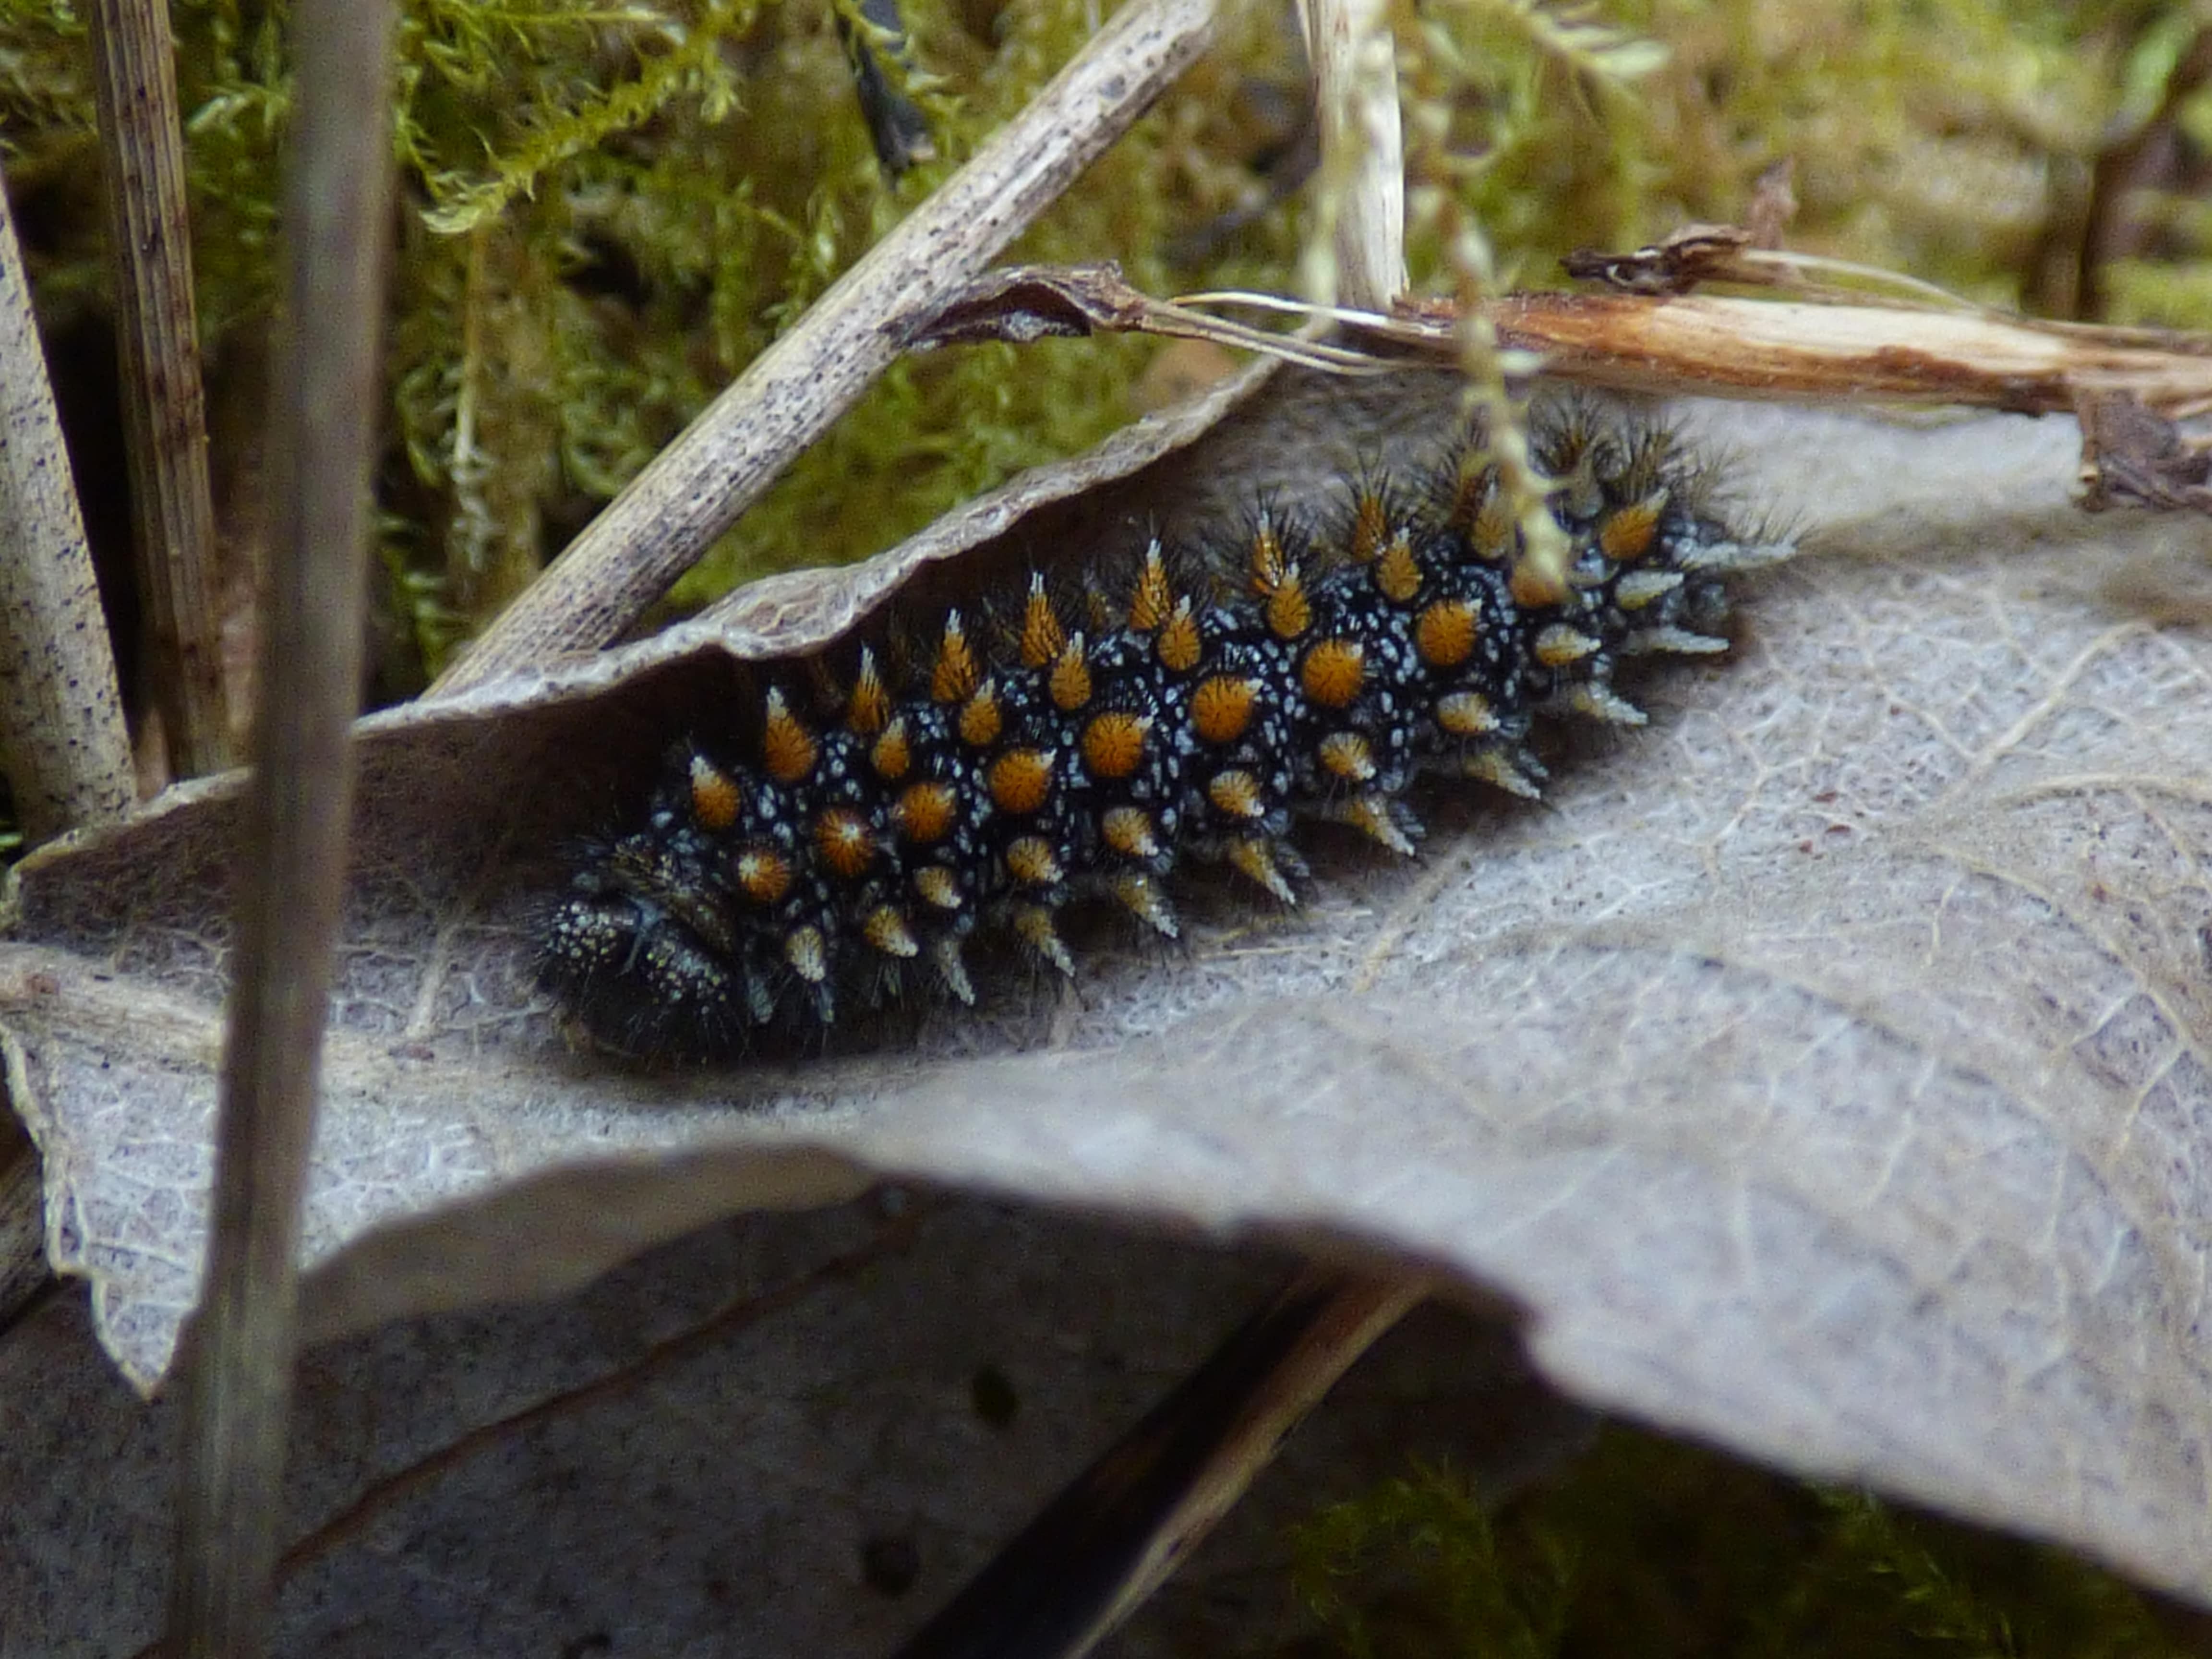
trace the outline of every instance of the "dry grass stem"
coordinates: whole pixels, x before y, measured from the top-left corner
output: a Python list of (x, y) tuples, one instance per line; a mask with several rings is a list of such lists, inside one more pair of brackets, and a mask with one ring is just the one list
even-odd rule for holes
[[(1694, 295), (1655, 298), (1620, 295), (1529, 294), (1504, 297), (1488, 307), (1503, 343), (1541, 354), (1548, 371), (1565, 378), (1624, 389), (1808, 402), (1887, 401), (1971, 405), (2039, 412), (2072, 412), (2084, 395), (2125, 391), (2162, 413), (2178, 417), (2212, 408), (2212, 357), (2107, 337), (2094, 331), (2054, 331), (2014, 319), (1887, 306), (1822, 305)], [(1450, 337), (1450, 323), (1431, 315), (1401, 315), (1381, 325), (1376, 335), (1401, 343), (1441, 347)]]
[[(2086, 402), (2122, 394), (2171, 419), (2212, 410), (2212, 343), (2191, 336), (2047, 323), (1987, 312), (1893, 304), (1832, 304), (1711, 296), (1537, 292), (1503, 295), (1481, 306), (1503, 348), (1518, 354), (1517, 367), (1592, 386), (1644, 392), (1804, 402), (1947, 404), (2031, 412), (2078, 414)], [(1182, 295), (1171, 303), (1149, 302), (1095, 267), (1036, 268), (1020, 273), (1025, 289), (1068, 300), (1064, 332), (1124, 327), (1249, 346), (1311, 367), (1366, 374), (1407, 367), (1411, 359), (1447, 367), (1457, 361), (1460, 308), (1449, 300), (1404, 304), (1387, 313), (1313, 305), (1264, 294), (1224, 292)], [(1305, 339), (1206, 327), (1201, 307), (1225, 307), (1331, 319), (1343, 325), (1335, 344), (1321, 349)], [(964, 339), (986, 337), (990, 328), (980, 313), (963, 313)]]
[(44, 1246), (45, 1214), (40, 1162), (27, 1133), (10, 1113), (0, 1110), (0, 1338), (56, 1281), (49, 1273)]
[(136, 800), (133, 771), (111, 647), (11, 216), (0, 191), (0, 760), (26, 839), (34, 845), (69, 829), (119, 817)]
[(183, 1418), (185, 1435), (167, 1640), (175, 1654), (248, 1659), (267, 1650), (296, 1327), (297, 1262), (334, 944), (341, 918), (353, 773), (349, 734), (361, 678), (369, 459), (381, 370), (378, 346), (393, 169), (387, 130), (394, 8), (390, 0), (303, 0), (293, 13), (297, 109), (283, 202), (288, 329), (279, 350), (269, 426), (271, 589), (264, 630), (254, 776), (244, 803), (235, 955), (216, 1150), (212, 1236)]
[(118, 301), (125, 430), (131, 486), (139, 592), (143, 596), (149, 690), (163, 719), (172, 771), (187, 776), (222, 769), (234, 761), (222, 665), (216, 539), (173, 42), (166, 0), (95, 0), (88, 14)]
[(1348, 374), (1392, 373), (1401, 366), (1358, 349), (1301, 334), (1271, 332), (1194, 308), (1212, 301), (1249, 301), (1311, 319), (1374, 321), (1374, 312), (1272, 301), (1272, 296), (1200, 295), (1191, 300), (1157, 301), (1128, 284), (1117, 264), (1009, 266), (994, 269), (957, 291), (909, 341), (909, 349), (929, 349), (988, 341), (1024, 342), (1104, 332), (1129, 332), (1205, 341), (1230, 349), (1256, 351), (1291, 364)]
[(1139, 0), (1121, 9), (1026, 109), (852, 269), (653, 460), (432, 689), (431, 696), (453, 695), (568, 651), (599, 647), (617, 636), (907, 348), (908, 337), (1060, 194), (1205, 47), (1214, 20), (1214, 0)]
[(1376, 1341), (1425, 1296), (1427, 1286), (1419, 1278), (1365, 1279), (1313, 1267), (1297, 1275), (1136, 1426), (1094, 1462), (902, 1650), (900, 1659), (1079, 1659), (1114, 1631), (1153, 1593), (1243, 1496), (1291, 1430)]
[(1382, 0), (1302, 0), (1297, 12), (1308, 49), (1321, 145), (1320, 215), (1329, 228), (1334, 280), (1315, 297), (1376, 310), (1386, 309), (1407, 287), (1404, 250), (1405, 167), (1395, 45)]

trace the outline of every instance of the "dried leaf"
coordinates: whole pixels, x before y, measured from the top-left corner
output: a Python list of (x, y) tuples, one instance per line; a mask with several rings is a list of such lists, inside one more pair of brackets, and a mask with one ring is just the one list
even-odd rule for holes
[[(823, 1203), (886, 1173), (1153, 1222), (1419, 1261), (1522, 1307), (1537, 1364), (1566, 1391), (1797, 1470), (1851, 1479), (2087, 1549), (2159, 1585), (2212, 1596), (2211, 1395), (2202, 1357), (2212, 946), (2212, 647), (2140, 605), (2142, 570), (2202, 554), (2201, 520), (2074, 511), (2074, 425), (2008, 417), (1911, 431), (1832, 415), (1707, 410), (1751, 504), (1794, 516), (1807, 556), (1745, 587), (1738, 659), (1645, 681), (1649, 730), (1580, 742), (1541, 808), (1437, 792), (1422, 860), (1396, 866), (1319, 836), (1311, 902), (1287, 915), (1194, 879), (1183, 950), (1142, 946), (1101, 921), (1073, 993), (1001, 976), (981, 1014), (939, 1010), (883, 1052), (724, 1072), (632, 1077), (565, 1052), (526, 982), (530, 906), (559, 878), (560, 838), (602, 817), (676, 723), (739, 692), (744, 677), (702, 629), (373, 724), (365, 742), (360, 854), (311, 1212), (310, 1327), (327, 1335), (409, 1311), (563, 1289), (719, 1212)], [(11, 1085), (46, 1154), (56, 1261), (96, 1280), (105, 1340), (142, 1383), (159, 1376), (192, 1291), (217, 1014), (228, 797), (203, 790), (124, 829), (27, 864), (15, 942), (0, 949)], [(1276, 383), (1200, 441), (1146, 465), (1131, 445), (1065, 501), (1031, 481), (969, 515), (986, 545), (901, 556), (921, 592), (1229, 505), (1267, 477), (1292, 491), (1436, 418), (1437, 386)], [(839, 574), (731, 618), (745, 655), (821, 636), (883, 597), (882, 571)]]
[[(702, 1652), (885, 1656), (988, 1561), (1093, 1451), (1127, 1429), (1290, 1271), (1279, 1254), (1209, 1249), (1030, 1210), (885, 1192), (879, 1200), (708, 1226), (624, 1267), (574, 1298), (411, 1321), (314, 1350), (301, 1367), (285, 1508), (290, 1522), (272, 1654), (324, 1659), (463, 1649), (475, 1659)], [(1589, 1442), (1589, 1422), (1531, 1376), (1498, 1322), (1426, 1308), (1395, 1329), (1299, 1431), (1250, 1495), (1115, 1642), (1124, 1657), (1277, 1653), (1312, 1629), (1286, 1583), (1285, 1535), (1318, 1505), (1352, 1498), (1414, 1456), (1510, 1492)], [(9, 1654), (150, 1655), (163, 1613), (177, 1413), (132, 1397), (93, 1343), (78, 1297), (59, 1297), (1, 1343), (0, 1645)]]
[(2082, 504), (2093, 512), (2118, 503), (2212, 512), (2212, 492), (2206, 484), (2212, 474), (2212, 453), (2202, 441), (2191, 441), (2174, 422), (2124, 392), (2085, 394), (2077, 408), (2084, 434), (2081, 476)]
[(1740, 257), (1747, 248), (1761, 246), (1758, 231), (1729, 225), (1690, 224), (1679, 228), (1658, 242), (1621, 255), (1586, 248), (1571, 252), (1561, 262), (1568, 276), (1596, 283), (1617, 292), (1647, 295), (1686, 294), (1706, 282), (1756, 280), (1757, 272), (1746, 268)]

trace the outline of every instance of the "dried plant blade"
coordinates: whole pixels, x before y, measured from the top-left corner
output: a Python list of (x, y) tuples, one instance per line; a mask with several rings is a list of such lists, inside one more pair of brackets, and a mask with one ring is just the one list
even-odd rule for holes
[[(915, 165), (935, 158), (937, 150), (926, 113), (900, 88), (915, 73), (896, 0), (861, 0), (850, 14), (839, 9), (836, 21), (852, 70), (855, 89), (881, 170), (894, 179)], [(884, 68), (885, 59), (897, 65), (899, 85)]]
[[(1618, 389), (1798, 401), (1892, 401), (2069, 413), (2085, 392), (2128, 389), (2151, 407), (2178, 415), (2212, 404), (2212, 360), (2200, 353), (2059, 334), (2019, 321), (1887, 306), (1816, 305), (1690, 295), (1678, 298), (1528, 294), (1503, 298), (1492, 308), (1502, 340), (1543, 356), (1550, 373)], [(1449, 329), (1447, 318), (1399, 317), (1376, 327), (1375, 337), (1438, 350)]]
[(1367, 1349), (1422, 1297), (1419, 1279), (1364, 1280), (1312, 1269), (1286, 1285), (1139, 1423), (1086, 1469), (897, 1654), (902, 1659), (1079, 1659), (1123, 1623), (1188, 1555), (1241, 1497), (1288, 1434)]
[(146, 608), (148, 672), (153, 702), (162, 712), (172, 770), (186, 776), (221, 770), (234, 760), (222, 660), (216, 540), (175, 68), (167, 0), (94, 0), (88, 19), (106, 189), (110, 247), (116, 264), (125, 434), (131, 485), (138, 588)]
[[(1611, 390), (1805, 402), (1952, 404), (2073, 414), (2086, 397), (2125, 393), (2161, 414), (2181, 416), (2212, 406), (2212, 341), (2137, 330), (2062, 327), (1987, 312), (1956, 313), (1916, 306), (1820, 304), (1702, 296), (1518, 293), (1483, 303), (1516, 377), (1536, 373)], [(1252, 293), (1211, 292), (1155, 301), (1130, 288), (1112, 267), (1030, 267), (994, 272), (954, 297), (924, 340), (933, 344), (1098, 331), (1131, 331), (1210, 339), (1316, 368), (1364, 375), (1455, 360), (1460, 312), (1450, 301), (1412, 302), (1389, 314)], [(1228, 307), (1335, 322), (1342, 330), (1334, 343), (1235, 328), (1206, 308)]]
[(34, 845), (73, 827), (113, 820), (134, 804), (136, 793), (113, 659), (11, 215), (0, 191), (0, 758), (27, 840)]
[(284, 196), (288, 307), (269, 424), (272, 580), (260, 672), (253, 773), (241, 813), (239, 925), (216, 1138), (204, 1305), (189, 1374), (168, 1638), (173, 1655), (252, 1659), (268, 1647), (294, 1358), (300, 1239), (336, 939), (343, 906), (353, 787), (350, 732), (361, 681), (368, 522), (367, 486), (380, 371), (379, 336), (394, 164), (388, 137), (391, 55), (398, 9), (387, 0), (303, 0), (292, 15), (297, 113)]
[(33, 1145), (11, 1111), (0, 1119), (0, 1340), (16, 1319), (57, 1283), (48, 1271), (44, 1244), (45, 1218), (40, 1170)]
[[(1024, 265), (995, 268), (951, 295), (909, 343), (914, 349), (933, 349), (994, 340), (1024, 345), (1046, 337), (1079, 337), (1096, 333), (1140, 333), (1162, 337), (1195, 339), (1261, 354), (1275, 361), (1348, 374), (1389, 374), (1402, 366), (1364, 351), (1299, 335), (1265, 331), (1194, 307), (1219, 296), (1163, 301), (1145, 295), (1126, 281), (1118, 264), (1106, 264), (1070, 266)], [(1372, 321), (1373, 313), (1281, 301), (1280, 310), (1302, 316)]]
[(1395, 46), (1382, 0), (1300, 0), (1297, 13), (1310, 67), (1322, 158), (1316, 184), (1318, 226), (1328, 230), (1326, 281), (1309, 280), (1307, 286), (1316, 300), (1380, 310), (1386, 308), (1405, 290), (1405, 168)]

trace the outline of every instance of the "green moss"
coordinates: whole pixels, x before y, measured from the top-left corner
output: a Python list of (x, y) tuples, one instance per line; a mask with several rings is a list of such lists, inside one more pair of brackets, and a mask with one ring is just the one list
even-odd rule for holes
[(1409, 1477), (1387, 1480), (1362, 1499), (1323, 1510), (1294, 1534), (1296, 1581), (1308, 1607), (1352, 1659), (1381, 1659), (1395, 1654), (1497, 1656), (1498, 1659), (1551, 1659), (1559, 1652), (1578, 1566), (1572, 1545), (1539, 1526), (1497, 1528), (1472, 1491), (1444, 1473), (1423, 1468)]
[(1443, 1654), (1656, 1659), (1881, 1659), (1949, 1655), (1962, 1659), (2179, 1659), (2186, 1645), (2164, 1632), (2140, 1595), (2123, 1582), (2057, 1552), (1894, 1510), (1859, 1494), (1822, 1492), (1689, 1446), (1615, 1427), (1558, 1477), (1491, 1514), (1462, 1480), (1423, 1469), (1313, 1516), (1293, 1537), (1297, 1588), (1339, 1650), (1357, 1659), (1425, 1659)]
[[(379, 483), (398, 595), (431, 671), (787, 324), (1040, 87), (1089, 37), (1097, 0), (907, 0), (910, 57), (881, 61), (927, 116), (939, 158), (890, 183), (873, 158), (836, 23), (858, 24), (857, 0), (408, 0), (400, 40), (394, 140), (404, 173), (388, 361), (390, 459)], [(1736, 216), (1759, 168), (1785, 153), (1799, 159), (1796, 245), (1898, 266), (1996, 301), (2031, 297), (2106, 124), (2148, 119), (2191, 30), (2160, 8), (2119, 4), (2026, 8), (1986, 0), (1615, 0), (1601, 9), (1496, 0), (1395, 0), (1413, 190), (1409, 252), (1417, 284), (1465, 291), (1556, 281), (1558, 256), (1577, 245), (1632, 245), (1686, 220)], [(865, 555), (1022, 467), (1081, 448), (1127, 419), (1151, 346), (1115, 341), (951, 352), (904, 362), (805, 457), (682, 586), (678, 601), (694, 604), (762, 571)], [(1305, 82), (1296, 29), (1283, 5), (1228, 0), (1215, 48), (1012, 250), (1018, 259), (1116, 260), (1156, 293), (1224, 285), (1294, 292), (1301, 245), (1320, 224), (1295, 164)], [(174, 0), (203, 331), (213, 358), (264, 326), (273, 295), (276, 161), (290, 100), (279, 0)], [(107, 304), (83, 27), (63, 0), (0, 0), (0, 150), (16, 198), (43, 201), (33, 276), (49, 322)], [(2113, 302), (2126, 315), (2212, 319), (2211, 226), (2175, 191), (2155, 239), (2112, 270)], [(2191, 103), (2179, 127), (2212, 131), (2212, 104)]]

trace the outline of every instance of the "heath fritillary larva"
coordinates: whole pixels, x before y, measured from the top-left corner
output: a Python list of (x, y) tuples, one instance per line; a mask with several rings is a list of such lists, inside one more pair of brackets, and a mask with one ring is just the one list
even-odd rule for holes
[(1002, 931), (1051, 971), (1076, 971), (1055, 919), (1069, 903), (1103, 898), (1173, 938), (1173, 873), (1187, 860), (1220, 860), (1285, 904), (1306, 872), (1290, 837), (1300, 819), (1348, 823), (1395, 854), (1412, 855), (1422, 831), (1404, 799), (1418, 776), (1461, 777), (1532, 797), (1545, 775), (1527, 743), (1534, 720), (1564, 716), (1634, 726), (1644, 715), (1613, 689), (1620, 665), (1638, 655), (1720, 653), (1727, 574), (1782, 550), (1740, 536), (1718, 506), (1710, 474), (1668, 428), (1571, 403), (1534, 419), (1530, 442), (1572, 556), (1564, 593), (1528, 578), (1518, 530), (1492, 470), (1471, 442), (1411, 482), (1358, 481), (1319, 522), (1259, 506), (1234, 532), (1193, 555), (1151, 544), (1124, 582), (1068, 596), (1040, 574), (1004, 602), (933, 618), (913, 670), (895, 674), (868, 651), (829, 702), (783, 685), (764, 694), (743, 751), (705, 736), (675, 747), (635, 823), (588, 846), (538, 928), (538, 975), (573, 1031), (614, 1053), (655, 1060), (727, 1056), (774, 1031), (818, 1032), (846, 1010), (926, 986), (965, 1002), (977, 996), (962, 947), (979, 930)]

